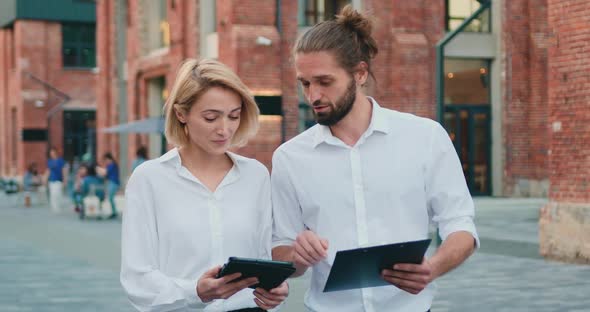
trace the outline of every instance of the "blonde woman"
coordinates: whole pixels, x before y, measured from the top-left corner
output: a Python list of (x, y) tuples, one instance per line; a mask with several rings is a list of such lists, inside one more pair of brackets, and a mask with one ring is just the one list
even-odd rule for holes
[(269, 292), (259, 288), (254, 290), (247, 288), (257, 283), (255, 277), (238, 281), (239, 273), (219, 278), (215, 278), (222, 264), (231, 256), (270, 259), (272, 220), (269, 174), (265, 166), (255, 160), (240, 156), (228, 151), (231, 147), (241, 146), (256, 133), (258, 126), (258, 108), (247, 88), (229, 68), (217, 61), (188, 59), (181, 65), (165, 108), (166, 120), (165, 132), (168, 142), (177, 146), (159, 158), (147, 161), (136, 168), (129, 180), (126, 190), (126, 210), (123, 218), (121, 282), (135, 308), (141, 311), (260, 311), (276, 308), (286, 297), (289, 291), (286, 282)]

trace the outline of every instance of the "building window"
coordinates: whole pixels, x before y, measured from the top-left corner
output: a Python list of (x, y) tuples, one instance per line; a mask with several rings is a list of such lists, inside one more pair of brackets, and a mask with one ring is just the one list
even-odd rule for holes
[(313, 112), (311, 108), (308, 104), (304, 102), (300, 102), (298, 106), (299, 108), (299, 119), (298, 128), (299, 132), (302, 132), (309, 128), (313, 126), (317, 123), (313, 114)]
[(333, 19), (338, 12), (346, 5), (352, 2), (349, 0), (299, 0), (299, 14), (298, 18), (299, 22), (299, 26), (312, 26), (318, 23), (326, 20)]
[(254, 96), (255, 100), (259, 108), (261, 115), (282, 115), (282, 100), (281, 96)]
[(457, 59), (447, 58), (444, 63), (445, 73), (444, 91), (445, 105), (488, 105), (490, 102), (490, 87), (489, 70), (490, 72), (489, 60), (483, 59)]
[(64, 142), (63, 155), (64, 159), (68, 160), (81, 159), (86, 154), (92, 156), (93, 159), (96, 159), (96, 111), (71, 111), (64, 111), (63, 118), (63, 138)]
[(93, 24), (75, 23), (64, 23), (62, 26), (62, 46), (63, 66), (71, 68), (92, 68), (96, 66), (96, 58), (95, 25)]
[[(474, 12), (480, 8), (482, 0), (446, 0), (446, 31), (452, 31), (458, 27), (464, 20), (471, 16)], [(490, 32), (490, 9), (488, 9), (483, 12), (464, 29), (465, 32)]]
[[(166, 80), (164, 76), (161, 76), (148, 80), (147, 85), (148, 90), (147, 95), (148, 117), (152, 118), (155, 117), (163, 117), (164, 113), (164, 105), (168, 96), (168, 92), (166, 88)], [(149, 142), (148, 147), (148, 153), (151, 158), (157, 158), (166, 152), (166, 145), (165, 136), (162, 134), (151, 133), (148, 138)]]
[(142, 0), (143, 9), (142, 13), (142, 22), (145, 28), (141, 35), (142, 41), (142, 47), (144, 54), (148, 54), (152, 51), (171, 46), (170, 45), (170, 25), (167, 16), (167, 0), (159, 0), (155, 1), (151, 0)]

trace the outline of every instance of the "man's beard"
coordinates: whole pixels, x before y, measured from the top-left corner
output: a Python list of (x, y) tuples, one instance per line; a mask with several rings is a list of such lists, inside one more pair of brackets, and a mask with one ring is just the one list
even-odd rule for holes
[[(354, 79), (351, 80), (344, 95), (334, 103), (330, 103), (330, 107), (333, 109), (328, 112), (317, 112), (313, 111), (314, 116), (317, 122), (321, 125), (328, 126), (332, 126), (336, 124), (346, 116), (351, 110), (356, 99), (356, 84)], [(321, 105), (325, 104), (318, 101), (314, 102), (313, 106)]]

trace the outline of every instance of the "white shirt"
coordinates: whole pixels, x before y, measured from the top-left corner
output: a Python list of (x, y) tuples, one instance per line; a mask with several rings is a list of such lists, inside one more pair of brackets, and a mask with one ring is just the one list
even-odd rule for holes
[(273, 168), (271, 178), (274, 222), (273, 247), (292, 244), (300, 232), (308, 229), (329, 241), (328, 258), (313, 266), (311, 284), (305, 298), (306, 308), (310, 311), (400, 311), (423, 312), (430, 308), (436, 288), (432, 283), (418, 295), (409, 294), (393, 286), (388, 286), (322, 293), (337, 251), (347, 249), (425, 239), (429, 236), (429, 221), (437, 222), (443, 239), (455, 231), (469, 231), (479, 244), (473, 220), (474, 208), (457, 155), (447, 133), (436, 121), (382, 108), (371, 97), (372, 115), (369, 127), (353, 147), (348, 146), (332, 134), (328, 126), (316, 125), (279, 147), (273, 157)]
[(246, 288), (226, 300), (216, 300), (209, 304), (204, 304), (196, 294), (197, 281), (205, 271), (217, 265), (222, 265), (232, 256), (270, 259), (272, 222), (270, 196), (270, 181), (268, 171), (260, 162), (228, 152), (234, 164), (215, 191), (211, 192), (181, 164), (181, 158), (176, 148), (157, 159), (148, 161), (136, 168), (129, 180), (126, 190), (126, 207), (123, 219), (121, 282), (133, 306), (141, 311), (225, 311), (256, 306), (252, 289)]

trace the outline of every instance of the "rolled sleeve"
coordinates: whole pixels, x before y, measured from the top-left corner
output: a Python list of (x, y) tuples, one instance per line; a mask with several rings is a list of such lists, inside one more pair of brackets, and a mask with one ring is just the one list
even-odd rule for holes
[(302, 214), (298, 198), (297, 199), (296, 191), (290, 178), (287, 158), (279, 148), (273, 156), (273, 169), (271, 175), (271, 189), (273, 212), (273, 230), (272, 247), (283, 246), (291, 246), (295, 240), (298, 234), (304, 230), (304, 226)]
[(432, 220), (438, 225), (440, 237), (444, 240), (452, 233), (462, 231), (469, 232), (474, 238), (476, 246), (479, 249), (480, 243), (474, 221), (474, 204), (468, 188), (466, 182), (458, 156), (450, 139), (447, 133), (441, 125), (436, 123), (432, 130), (431, 141), (431, 150), (427, 164), (426, 173), (427, 178), (426, 189), (428, 200), (429, 210), (433, 215)]

